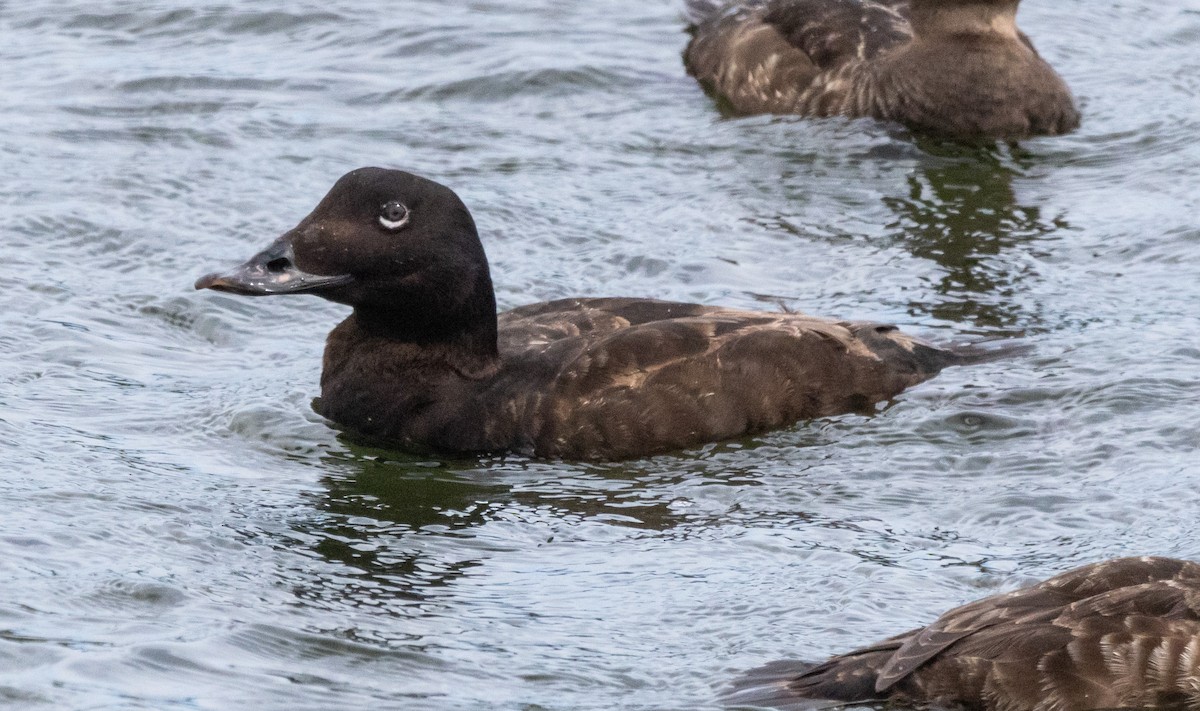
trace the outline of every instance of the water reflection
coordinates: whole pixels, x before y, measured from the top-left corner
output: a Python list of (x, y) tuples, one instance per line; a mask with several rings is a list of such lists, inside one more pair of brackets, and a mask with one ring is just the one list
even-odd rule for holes
[(910, 302), (910, 308), (954, 323), (973, 323), (990, 331), (1017, 331), (1035, 325), (1039, 319), (1034, 306), (1022, 298), (1022, 283), (1037, 276), (1031, 259), (1022, 259), (1016, 252), (1023, 249), (1028, 257), (1040, 257), (1039, 244), (1053, 232), (1070, 227), (1061, 215), (1045, 216), (1039, 206), (1019, 203), (1012, 183), (1033, 159), (1011, 146), (965, 147), (924, 139), (927, 152), (907, 179), (907, 194), (883, 198), (884, 204), (896, 214), (896, 220), (887, 226), (913, 255), (934, 261), (942, 268), (933, 288), (942, 298), (932, 303)]
[(455, 547), (450, 555), (436, 551), (438, 537), (452, 537), (456, 531), (482, 525), (493, 518), (492, 511), (505, 505), (505, 487), (458, 474), (444, 465), (398, 454), (366, 449), (336, 452), (321, 458), (323, 492), (318, 494), (313, 507), (322, 514), (297, 521), (295, 534), (306, 541), (314, 554), (332, 565), (340, 573), (316, 578), (308, 574), (298, 574), (293, 592), (310, 604), (320, 604), (333, 609), (348, 607), (378, 607), (393, 614), (407, 614), (405, 607), (395, 605), (396, 601), (423, 602), (482, 563), (483, 552), (470, 545)]
[(505, 486), (483, 477), (469, 476), (476, 466), (469, 460), (456, 464), (407, 456), (396, 451), (356, 448), (329, 456), (330, 471), (339, 473), (324, 479), (329, 492), (323, 503), (325, 509), (349, 520), (371, 519), (382, 522), (402, 522), (407, 529), (420, 530), (435, 526), (447, 531), (481, 525), (490, 519), (489, 510), (504, 506), (509, 498)]
[(760, 470), (728, 465), (732, 459), (746, 459), (751, 450), (742, 443), (715, 445), (696, 452), (627, 463), (588, 464), (534, 461), (518, 457), (479, 459), (437, 460), (343, 442), (348, 448), (322, 456), (323, 490), (312, 503), (321, 514), (298, 521), (296, 535), (308, 542), (311, 552), (342, 572), (319, 580), (300, 574), (296, 594), (307, 601), (336, 606), (382, 605), (387, 600), (427, 601), (499, 552), (578, 539), (585, 530), (614, 539), (643, 534), (685, 536), (726, 512), (695, 505), (698, 498), (713, 499), (713, 486), (724, 486), (733, 495), (759, 483)]

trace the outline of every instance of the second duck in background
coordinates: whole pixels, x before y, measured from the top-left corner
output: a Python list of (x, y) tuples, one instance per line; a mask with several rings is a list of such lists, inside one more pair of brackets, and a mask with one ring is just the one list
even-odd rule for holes
[(739, 114), (770, 113), (823, 117), (830, 116), (867, 117), (899, 122), (913, 129), (961, 140), (1013, 139), (1066, 133), (1078, 127), (1080, 118), (1069, 89), (1056, 72), (1039, 56), (1029, 39), (1015, 24), (1019, 0), (736, 0), (730, 4), (710, 0), (687, 0), (694, 37), (683, 54), (687, 70)]

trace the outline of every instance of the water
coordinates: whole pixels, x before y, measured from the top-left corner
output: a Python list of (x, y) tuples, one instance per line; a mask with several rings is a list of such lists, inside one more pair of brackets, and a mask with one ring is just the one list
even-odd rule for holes
[[(737, 672), (777, 657), (817, 658), (928, 621), (949, 606), (1105, 557), (1148, 553), (1200, 558), (1196, 449), (1200, 436), (1200, 143), (1200, 2), (1026, 2), (1021, 23), (1074, 89), (1086, 117), (1078, 134), (981, 151), (942, 146), (866, 120), (723, 119), (681, 68), (682, 24), (674, 1), (279, 2), (58, 4), (0, 2), (0, 146), (4, 301), (0, 319), (0, 706), (27, 709), (708, 709)], [(190, 290), (198, 274), (245, 259), (304, 215), (343, 171), (370, 164), (404, 167), (454, 186), (477, 216), (503, 307), (571, 295), (639, 295), (891, 321), (939, 341), (1021, 336), (1034, 351), (1012, 361), (949, 370), (874, 415), (830, 418), (758, 438), (620, 465), (578, 465), (509, 459), (438, 461), (357, 447), (313, 414), (323, 337), (346, 309), (310, 297), (252, 300)]]

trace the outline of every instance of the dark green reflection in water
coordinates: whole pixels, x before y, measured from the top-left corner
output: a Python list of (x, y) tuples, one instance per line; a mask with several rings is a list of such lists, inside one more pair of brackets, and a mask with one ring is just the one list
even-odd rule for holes
[[(708, 525), (713, 512), (696, 512), (678, 504), (700, 487), (727, 486), (739, 489), (758, 484), (758, 472), (727, 464), (746, 457), (745, 443), (725, 443), (687, 454), (621, 464), (576, 464), (532, 461), (517, 457), (441, 461), (352, 443), (343, 437), (346, 450), (323, 457), (324, 489), (314, 504), (324, 515), (303, 520), (297, 533), (310, 544), (314, 553), (339, 568), (342, 574), (318, 581), (305, 576), (295, 593), (311, 603), (386, 606), (390, 600), (421, 603), (480, 565), (499, 547), (537, 544), (526, 539), (531, 532), (549, 542), (587, 522), (649, 533), (687, 536), (688, 527)], [(480, 536), (479, 531), (489, 523), (517, 524), (519, 541), (507, 541), (504, 528)], [(453, 547), (438, 543), (453, 537)]]
[(967, 147), (925, 139), (921, 146), (929, 153), (907, 179), (907, 194), (882, 199), (898, 218), (888, 226), (913, 255), (936, 262), (943, 270), (933, 289), (943, 297), (932, 304), (910, 303), (910, 308), (952, 322), (976, 325), (992, 331), (1014, 331), (1036, 326), (1039, 319), (1028, 301), (1021, 298), (1022, 282), (1037, 277), (1028, 260), (998, 257), (1022, 248), (1032, 256), (1040, 256), (1037, 245), (1055, 231), (1070, 228), (1063, 216), (1046, 217), (1038, 206), (1019, 203), (1012, 184), (1032, 158), (1009, 146)]
[(342, 574), (331, 579), (308, 580), (296, 587), (296, 595), (311, 602), (321, 600), (331, 605), (378, 606), (384, 611), (403, 614), (394, 604), (398, 601), (421, 602), (481, 564), (481, 556), (472, 555), (468, 545), (449, 557), (431, 553), (414, 538), (454, 535), (454, 531), (481, 525), (492, 518), (489, 512), (505, 504), (505, 486), (459, 475), (452, 467), (399, 454), (358, 448), (325, 458), (328, 475), (321, 480), (326, 490), (315, 503), (327, 515), (306, 521), (301, 535), (312, 543), (313, 552), (339, 568)]

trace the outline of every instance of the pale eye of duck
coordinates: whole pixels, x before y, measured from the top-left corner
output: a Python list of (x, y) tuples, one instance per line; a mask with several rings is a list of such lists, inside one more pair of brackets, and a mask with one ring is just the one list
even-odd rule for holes
[(385, 228), (391, 231), (396, 231), (408, 223), (410, 214), (408, 208), (402, 203), (398, 201), (390, 201), (381, 206), (378, 218), (380, 224)]

